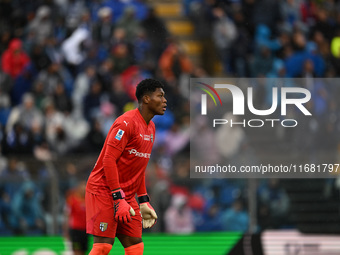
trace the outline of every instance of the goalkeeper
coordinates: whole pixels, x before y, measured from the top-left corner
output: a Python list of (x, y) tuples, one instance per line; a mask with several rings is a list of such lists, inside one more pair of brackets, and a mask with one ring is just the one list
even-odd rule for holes
[[(87, 233), (92, 234), (94, 243), (90, 255), (109, 254), (116, 236), (124, 247), (125, 255), (139, 255), (143, 254), (144, 245), (142, 241), (142, 228), (150, 228), (156, 223), (157, 217), (156, 213), (150, 204), (145, 185), (145, 170), (149, 160), (155, 137), (155, 126), (151, 119), (156, 115), (164, 115), (166, 108), (166, 101), (163, 84), (153, 79), (145, 79), (136, 86), (136, 95), (138, 102), (138, 108), (127, 112), (116, 119), (107, 136), (101, 152), (87, 182), (85, 202), (86, 202), (86, 225)], [(138, 204), (135, 198), (136, 193), (138, 198)]]

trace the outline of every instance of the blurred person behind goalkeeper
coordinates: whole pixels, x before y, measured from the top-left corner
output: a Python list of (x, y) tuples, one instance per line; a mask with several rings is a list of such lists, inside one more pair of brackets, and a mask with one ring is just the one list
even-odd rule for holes
[[(116, 236), (123, 246), (126, 255), (143, 255), (144, 245), (142, 239), (142, 228), (151, 228), (156, 222), (157, 216), (149, 201), (145, 184), (145, 170), (149, 160), (155, 137), (155, 126), (151, 119), (156, 115), (164, 115), (167, 101), (165, 97), (164, 86), (159, 81), (152, 79), (145, 79), (136, 86), (136, 95), (138, 102), (138, 108), (127, 112), (116, 119), (107, 136), (101, 152), (87, 182), (86, 193), (86, 228), (88, 233), (94, 236), (94, 243), (90, 255), (109, 254)], [(135, 198), (137, 192), (138, 204)]]
[(64, 210), (65, 221), (64, 224), (64, 234), (65, 238), (71, 241), (73, 253), (75, 255), (85, 255), (88, 248), (88, 236), (86, 233), (86, 220), (85, 197), (85, 191), (86, 181), (82, 179), (75, 187), (67, 191), (66, 202)]

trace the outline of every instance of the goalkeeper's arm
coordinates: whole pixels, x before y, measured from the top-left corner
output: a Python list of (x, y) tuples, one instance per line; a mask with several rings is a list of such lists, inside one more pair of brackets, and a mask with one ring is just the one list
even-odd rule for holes
[(120, 187), (119, 180), (118, 171), (116, 162), (122, 153), (122, 152), (112, 146), (108, 146), (103, 159), (104, 172), (106, 177), (107, 183), (111, 191), (114, 202), (114, 216), (115, 220), (124, 223), (131, 221), (131, 215), (134, 217), (135, 213), (132, 207), (127, 203), (125, 199), (125, 195), (123, 191)]

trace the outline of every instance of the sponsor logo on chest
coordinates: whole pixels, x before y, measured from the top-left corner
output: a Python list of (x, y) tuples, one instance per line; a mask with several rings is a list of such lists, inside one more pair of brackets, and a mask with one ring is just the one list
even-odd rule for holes
[(145, 135), (144, 133), (144, 135), (140, 134), (140, 137), (145, 141), (151, 141), (153, 143), (154, 138), (153, 140), (153, 134), (149, 135)]
[(128, 151), (130, 155), (132, 154), (136, 156), (136, 157), (147, 158), (149, 159), (151, 155), (152, 154), (148, 153), (140, 152), (135, 149), (130, 149), (132, 150), (128, 150)]

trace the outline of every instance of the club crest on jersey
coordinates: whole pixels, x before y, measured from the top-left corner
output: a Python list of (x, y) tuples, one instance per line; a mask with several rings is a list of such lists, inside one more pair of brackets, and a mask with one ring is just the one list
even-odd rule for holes
[(119, 129), (115, 137), (115, 139), (119, 140), (120, 141), (125, 131), (124, 131), (120, 129)]
[(102, 232), (106, 231), (108, 226), (108, 223), (104, 222), (100, 222), (100, 226), (99, 227)]

